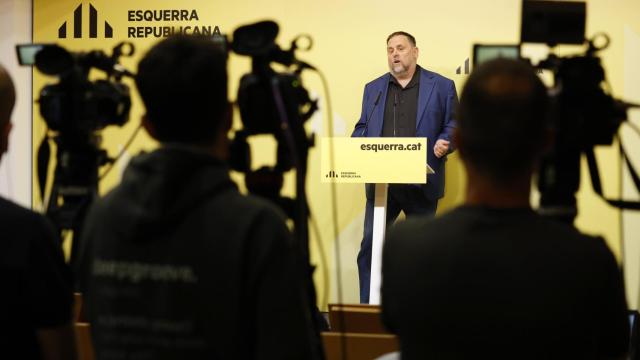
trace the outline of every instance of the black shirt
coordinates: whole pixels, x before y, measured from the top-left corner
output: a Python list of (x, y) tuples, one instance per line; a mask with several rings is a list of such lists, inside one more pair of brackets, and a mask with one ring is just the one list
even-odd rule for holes
[(436, 219), (408, 220), (392, 228), (384, 245), (382, 268), (382, 308), (385, 324), (400, 337), (402, 359), (465, 359), (480, 358), (503, 359), (591, 359), (616, 358), (626, 352), (629, 340), (629, 327), (621, 275), (614, 257), (602, 239), (581, 234), (573, 228), (540, 216), (529, 209), (498, 209), (462, 206)]
[(79, 261), (81, 287), (85, 293), (86, 314), (91, 323), (93, 343), (97, 354), (116, 354), (124, 359), (308, 359), (311, 346), (309, 336), (311, 325), (301, 285), (302, 277), (295, 244), (280, 213), (270, 204), (258, 198), (241, 195), (229, 177), (227, 168), (211, 156), (185, 147), (167, 146), (131, 160), (119, 185), (105, 197), (95, 202), (86, 218)]
[(408, 84), (403, 88), (394, 76), (390, 76), (386, 101), (382, 134), (383, 137), (414, 137), (416, 134), (416, 124), (418, 101), (420, 76), (421, 68), (417, 66), (412, 78)]
[(0, 273), (0, 281), (2, 288), (0, 295), (0, 346), (4, 355), (14, 354), (21, 359), (40, 359), (41, 355), (36, 336), (38, 330), (57, 327), (70, 324), (72, 311), (71, 272), (65, 263), (58, 236), (47, 219), (40, 215), (0, 198)]

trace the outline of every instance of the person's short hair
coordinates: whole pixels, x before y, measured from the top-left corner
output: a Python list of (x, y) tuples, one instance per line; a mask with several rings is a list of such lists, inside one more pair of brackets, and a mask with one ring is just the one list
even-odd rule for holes
[(153, 46), (139, 63), (136, 79), (136, 84), (145, 106), (148, 119), (153, 125), (157, 139), (162, 142), (173, 142), (193, 144), (210, 144), (214, 142), (228, 107), (226, 56), (221, 47), (217, 46), (210, 38), (195, 36), (180, 35), (170, 37)]
[(12, 111), (15, 104), (15, 89), (11, 78), (9, 74), (4, 67), (0, 63), (0, 126), (2, 126), (6, 123), (9, 122)]
[(542, 154), (549, 124), (548, 117), (549, 99), (544, 85), (531, 66), (521, 61), (505, 59), (496, 59), (483, 64), (476, 68), (469, 77), (462, 92), (457, 119), (458, 123), (459, 149), (462, 159), (483, 174), (499, 182), (506, 182), (530, 169)]
[(397, 31), (392, 33), (387, 37), (387, 41), (386, 42), (388, 43), (390, 39), (396, 36), (403, 36), (407, 37), (407, 38), (414, 48), (415, 46), (416, 48), (416, 41), (415, 37), (408, 33), (403, 31)]

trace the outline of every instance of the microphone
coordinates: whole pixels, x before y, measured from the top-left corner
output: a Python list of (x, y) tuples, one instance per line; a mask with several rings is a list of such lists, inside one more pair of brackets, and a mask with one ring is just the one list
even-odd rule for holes
[(368, 117), (366, 118), (365, 125), (362, 132), (360, 136), (363, 136), (367, 129), (368, 123), (379, 101), (382, 93), (382, 90), (380, 90), (374, 102), (374, 104)]
[(396, 114), (397, 98), (397, 94), (394, 90), (394, 95), (393, 114), (393, 134), (395, 138), (396, 136)]

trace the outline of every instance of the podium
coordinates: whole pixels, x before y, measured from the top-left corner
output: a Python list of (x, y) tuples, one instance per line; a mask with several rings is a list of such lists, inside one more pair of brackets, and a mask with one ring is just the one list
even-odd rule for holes
[(407, 184), (423, 184), (427, 182), (427, 175), (435, 172), (426, 164), (427, 152), (427, 138), (334, 138), (321, 138), (321, 165), (322, 183), (370, 183), (375, 184), (375, 191), (370, 288), (369, 304), (380, 305), (381, 266), (382, 252), (386, 229), (386, 213), (388, 189), (388, 184), (400, 183)]

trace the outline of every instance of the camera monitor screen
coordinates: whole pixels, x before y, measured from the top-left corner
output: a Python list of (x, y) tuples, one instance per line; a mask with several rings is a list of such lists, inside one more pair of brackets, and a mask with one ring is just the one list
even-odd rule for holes
[(562, 44), (583, 44), (585, 36), (586, 14), (586, 4), (583, 2), (571, 1), (539, 1), (523, 0), (521, 24), (521, 43), (544, 43), (552, 46)]
[(497, 58), (519, 59), (520, 55), (520, 49), (518, 45), (485, 45), (475, 44), (473, 50), (473, 63), (474, 67), (484, 62)]
[(24, 45), (16, 45), (16, 49), (20, 65), (27, 66), (32, 66), (35, 64), (35, 60), (36, 54), (45, 46), (42, 44), (26, 44)]

